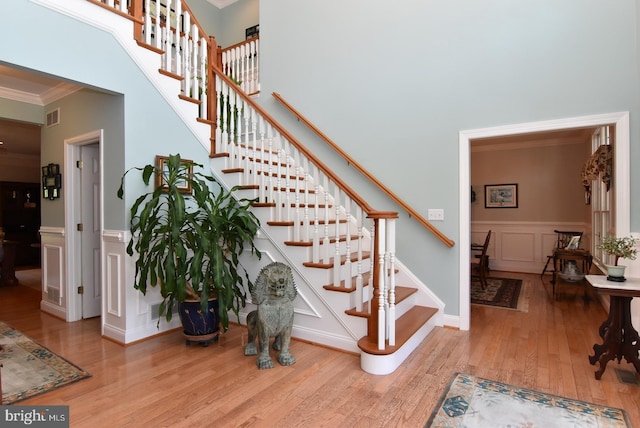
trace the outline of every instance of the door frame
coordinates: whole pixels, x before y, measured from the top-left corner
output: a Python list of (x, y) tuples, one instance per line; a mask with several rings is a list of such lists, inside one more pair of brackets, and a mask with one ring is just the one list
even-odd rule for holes
[[(99, 147), (99, 153), (101, 165), (103, 164), (103, 130), (101, 129), (64, 140), (65, 163), (63, 183), (66, 190), (65, 197), (65, 239), (66, 291), (67, 295), (66, 312), (66, 321), (70, 322), (82, 320), (82, 300), (76, 290), (81, 281), (81, 264), (76, 257), (82, 250), (80, 235), (75, 231), (81, 217), (80, 192), (81, 181), (80, 176), (80, 171), (75, 165), (80, 159), (80, 150), (82, 146), (97, 143)], [(101, 236), (104, 229), (103, 219), (104, 209), (104, 172), (102, 166), (100, 172), (100, 232)], [(101, 318), (104, 308), (104, 287), (101, 283), (103, 300), (101, 314)], [(104, 252), (103, 243), (101, 238), (100, 251)]]
[(470, 246), (471, 242), (470, 233), (470, 185), (470, 143), (471, 139), (524, 134), (534, 132), (540, 132), (609, 125), (615, 126), (616, 150), (614, 161), (615, 203), (615, 221), (617, 233), (623, 236), (630, 234), (630, 135), (629, 111), (597, 115), (584, 116), (562, 119), (469, 130), (459, 131), (459, 210), (460, 214), (459, 235), (460, 250), (459, 269), (459, 323), (458, 327), (462, 330), (470, 330)]

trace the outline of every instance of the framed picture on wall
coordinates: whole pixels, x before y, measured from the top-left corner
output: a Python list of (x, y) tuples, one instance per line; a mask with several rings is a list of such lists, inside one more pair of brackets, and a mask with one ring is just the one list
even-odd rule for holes
[[(166, 190), (166, 180), (168, 168), (167, 164), (170, 157), (157, 155), (156, 158), (156, 182), (155, 180), (156, 187), (162, 187), (164, 192)], [(190, 177), (193, 173), (193, 161), (185, 159), (181, 159), (181, 164), (185, 171)], [(189, 181), (185, 181), (177, 183), (178, 190), (182, 193), (192, 193), (191, 185)]]
[(491, 185), (485, 185), (485, 208), (518, 208), (518, 184), (493, 184)]

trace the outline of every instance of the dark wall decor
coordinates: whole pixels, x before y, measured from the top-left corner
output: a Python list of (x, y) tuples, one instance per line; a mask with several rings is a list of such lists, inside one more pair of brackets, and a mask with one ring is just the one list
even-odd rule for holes
[(250, 39), (259, 36), (259, 25), (256, 25), (245, 29), (245, 39)]
[(52, 200), (56, 199), (60, 197), (61, 181), (61, 177), (59, 164), (51, 163), (47, 165), (42, 167), (42, 178), (43, 198), (46, 199)]
[(485, 208), (518, 208), (518, 184), (497, 184), (495, 185), (485, 185)]

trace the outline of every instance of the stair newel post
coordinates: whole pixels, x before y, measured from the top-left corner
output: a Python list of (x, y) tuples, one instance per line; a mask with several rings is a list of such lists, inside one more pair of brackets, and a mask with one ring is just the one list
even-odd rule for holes
[(356, 305), (356, 310), (361, 313), (363, 309), (364, 295), (363, 290), (364, 286), (363, 281), (363, 248), (364, 242), (362, 218), (362, 209), (356, 205), (356, 219), (357, 241), (357, 256), (358, 262), (357, 266), (356, 287), (355, 293)]
[(143, 0), (130, 0), (130, 13), (134, 18), (133, 23), (134, 23), (133, 27), (134, 29), (133, 33), (134, 39), (139, 42), (144, 42), (143, 37), (144, 24), (143, 9)]
[(207, 55), (209, 62), (207, 66), (206, 92), (207, 104), (208, 108), (206, 114), (207, 114), (206, 119), (212, 123), (211, 129), (210, 144), (211, 145), (210, 154), (217, 154), (216, 147), (217, 147), (216, 140), (218, 134), (217, 129), (219, 125), (218, 118), (219, 113), (217, 89), (216, 84), (218, 78), (214, 78), (213, 65), (218, 65), (218, 48), (215, 37), (210, 36), (207, 45), (208, 50)]
[(264, 157), (266, 156), (268, 161), (268, 155), (265, 149), (265, 122), (263, 117), (259, 115), (258, 118), (257, 125), (259, 130), (260, 138), (260, 150), (261, 158), (259, 161), (260, 176), (259, 179), (259, 202), (263, 203), (268, 202), (267, 200), (265, 188), (267, 181), (266, 175), (268, 172), (269, 165), (265, 165), (265, 161)]
[(396, 317), (395, 296), (395, 233), (396, 219), (390, 219), (392, 218), (386, 220), (386, 235), (387, 261), (388, 265), (386, 269), (388, 273), (388, 310), (387, 335), (389, 343), (389, 346), (395, 346), (395, 321)]
[(374, 237), (372, 259), (373, 263), (372, 280), (373, 293), (370, 306), (370, 315), (368, 323), (368, 336), (376, 342), (379, 349), (384, 349), (385, 345), (385, 325), (384, 282), (384, 250), (383, 246), (384, 238), (384, 219), (378, 217), (374, 214), (370, 212), (369, 217), (373, 219), (373, 223)]

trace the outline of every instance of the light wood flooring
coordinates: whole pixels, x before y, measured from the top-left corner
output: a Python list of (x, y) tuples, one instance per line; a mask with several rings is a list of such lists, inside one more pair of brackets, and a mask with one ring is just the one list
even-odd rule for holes
[(556, 302), (551, 301), (551, 285), (536, 275), (501, 273), (505, 276), (523, 278), (528, 285), (528, 312), (473, 306), (470, 332), (438, 327), (394, 373), (386, 376), (369, 375), (360, 369), (358, 356), (299, 341), (292, 342), (292, 354), (298, 359), (294, 366), (258, 371), (254, 358), (242, 355), (247, 333), (244, 327), (232, 326), (219, 342), (206, 347), (186, 345), (180, 331), (125, 347), (101, 338), (99, 318), (68, 324), (39, 310), (39, 292), (26, 286), (0, 286), (0, 319), (90, 372), (93, 377), (20, 403), (35, 405), (70, 405), (71, 427), (319, 427), (423, 427), (454, 372), (463, 372), (532, 389), (626, 409), (633, 425), (640, 427), (640, 385), (620, 382), (615, 369), (633, 373), (636, 381), (638, 377), (630, 363), (611, 361), (600, 381), (594, 379), (595, 367), (588, 362), (594, 343), (601, 343), (597, 329), (607, 316), (599, 301), (583, 301), (583, 289), (574, 285), (560, 286)]

